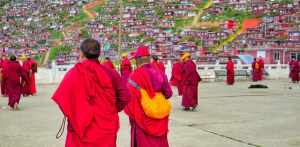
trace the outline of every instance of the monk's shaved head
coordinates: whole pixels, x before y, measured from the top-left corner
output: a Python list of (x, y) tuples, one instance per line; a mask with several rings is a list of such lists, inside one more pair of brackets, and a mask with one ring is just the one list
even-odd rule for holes
[(100, 55), (100, 44), (97, 40), (93, 39), (87, 39), (83, 41), (80, 47), (80, 49), (84, 55), (87, 59), (97, 59)]

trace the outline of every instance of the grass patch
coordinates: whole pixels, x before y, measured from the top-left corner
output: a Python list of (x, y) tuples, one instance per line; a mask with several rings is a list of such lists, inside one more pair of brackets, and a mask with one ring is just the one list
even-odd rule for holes
[(51, 30), (50, 33), (49, 39), (63, 39), (63, 37), (64, 37), (62, 32), (61, 31), (57, 31)]

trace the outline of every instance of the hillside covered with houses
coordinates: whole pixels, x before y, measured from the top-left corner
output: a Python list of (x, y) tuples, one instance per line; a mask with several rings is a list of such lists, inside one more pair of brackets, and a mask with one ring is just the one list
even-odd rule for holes
[(262, 56), (268, 64), (286, 63), (293, 57), (300, 59), (300, 0), (294, 0), (121, 0), (101, 0), (55, 0), (51, 1), (43, 0), (4, 0), (0, 2), (1, 7), (0, 12), (1, 16), (0, 29), (0, 47), (4, 53), (10, 50), (17, 52), (30, 52), (41, 54), (50, 51), (50, 59), (55, 59), (58, 55), (75, 56), (75, 52), (81, 40), (90, 37), (95, 38), (101, 42), (105, 57), (109, 56), (113, 59), (118, 59), (118, 55), (124, 52), (132, 52), (141, 42), (149, 45), (152, 53), (160, 56), (164, 59), (176, 58), (180, 52), (185, 51), (192, 52), (194, 58), (200, 62), (205, 62), (220, 56), (252, 55), (254, 57)]

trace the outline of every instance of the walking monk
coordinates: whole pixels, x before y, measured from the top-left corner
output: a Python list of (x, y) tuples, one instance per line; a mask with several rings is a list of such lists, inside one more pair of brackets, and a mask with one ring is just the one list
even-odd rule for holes
[[(0, 71), (2, 76), (4, 73), (4, 69), (7, 65), (9, 60), (7, 60), (7, 56), (4, 54), (2, 54), (2, 56), (0, 60)], [(2, 96), (7, 96), (7, 85), (5, 79), (2, 78), (1, 83), (1, 92)]]
[(155, 55), (153, 55), (152, 58), (152, 63), (153, 67), (157, 68), (158, 69), (162, 72), (165, 73), (165, 67), (163, 63), (159, 61), (159, 57)]
[(130, 60), (129, 61), (128, 56), (127, 54), (123, 54), (122, 57), (121, 65), (120, 70), (122, 79), (126, 81), (128, 80), (128, 78), (132, 71), (132, 68)]
[(291, 66), (290, 78), (291, 77), (293, 83), (299, 83), (300, 77), (299, 79), (300, 67), (299, 62), (296, 60), (292, 60), (291, 63), (290, 67)]
[(7, 87), (7, 93), (9, 100), (8, 104), (10, 109), (13, 110), (18, 110), (19, 108), (18, 106), (20, 101), (21, 95), (21, 89), (22, 85), (21, 84), (21, 80), (23, 80), (26, 82), (28, 81), (27, 77), (25, 75), (21, 66), (17, 60), (16, 62), (16, 56), (12, 55), (6, 66), (3, 70), (4, 70), (3, 78), (6, 82)]
[(24, 72), (25, 70), (26, 75), (29, 80), (27, 84), (23, 87), (23, 94), (24, 96), (35, 95), (36, 93), (36, 89), (35, 74), (37, 71), (37, 63), (30, 57), (26, 57), (26, 59), (23, 63), (23, 67), (22, 65)]
[(231, 58), (230, 56), (228, 59), (227, 65), (226, 63), (227, 77), (227, 84), (229, 85), (233, 85), (235, 81), (234, 68), (234, 63)]
[(184, 55), (183, 53), (182, 59), (184, 63), (183, 66), (183, 70), (182, 81), (183, 89), (182, 106), (183, 106), (185, 111), (190, 110), (191, 107), (193, 111), (197, 107), (198, 103), (198, 85), (201, 80), (200, 75), (198, 74), (196, 65), (192, 60), (189, 53), (185, 53)]
[(172, 75), (170, 81), (171, 84), (177, 87), (178, 91), (178, 95), (182, 95), (182, 65), (183, 65), (181, 61), (179, 59), (177, 62), (173, 64), (172, 71)]
[(262, 71), (261, 73), (262, 68), (259, 62), (260, 61), (255, 60), (257, 59), (255, 57), (254, 60), (252, 64), (252, 79), (254, 82), (259, 81), (260, 81), (261, 77), (261, 75)]
[(63, 113), (68, 120), (67, 134), (65, 147), (116, 147), (116, 140), (119, 127), (119, 119), (118, 112), (122, 111), (129, 99), (129, 95), (128, 90), (125, 85), (120, 82), (121, 78), (117, 72), (100, 64), (98, 58), (100, 55), (100, 45), (95, 39), (87, 39), (80, 45), (80, 63), (77, 63), (66, 75), (58, 88), (52, 98), (56, 102)]
[(141, 94), (137, 87), (133, 85), (131, 81), (135, 82), (138, 86), (146, 90), (150, 97), (153, 98), (155, 92), (161, 92), (166, 98), (170, 98), (172, 95), (172, 91), (167, 79), (166, 75), (154, 67), (150, 63), (151, 61), (149, 52), (148, 47), (142, 45), (137, 49), (135, 59), (137, 64), (137, 68), (131, 75), (129, 79), (128, 85), (131, 96), (131, 100), (125, 109), (125, 113), (129, 116), (131, 127), (131, 147), (168, 147), (168, 141), (167, 137), (168, 129), (168, 116), (164, 118), (160, 119), (154, 119), (147, 116), (146, 115), (141, 105)]
[(261, 58), (260, 56), (258, 61), (260, 69), (259, 74), (259, 80), (262, 81), (263, 79), (264, 74), (264, 70), (265, 66), (264, 65), (264, 61), (262, 57)]

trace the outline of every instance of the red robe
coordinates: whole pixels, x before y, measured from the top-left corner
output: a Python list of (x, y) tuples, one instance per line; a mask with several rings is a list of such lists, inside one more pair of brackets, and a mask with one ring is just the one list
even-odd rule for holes
[(183, 74), (182, 79), (183, 89), (182, 106), (186, 108), (191, 107), (195, 108), (198, 104), (198, 85), (201, 80), (200, 75), (198, 74), (196, 65), (192, 60), (188, 60), (188, 61), (184, 63), (183, 68)]
[[(129, 84), (128, 83), (129, 90), (131, 94), (131, 100), (126, 107), (124, 111), (128, 115), (130, 119), (131, 129), (131, 147), (168, 147), (167, 133), (168, 131), (168, 122), (169, 118), (167, 117), (163, 119), (152, 119), (146, 116), (141, 106), (140, 101), (140, 92), (136, 88)], [(161, 92), (169, 99), (172, 95), (172, 91), (167, 79), (166, 75), (162, 73), (156, 69), (150, 64), (146, 64), (136, 70), (130, 75), (130, 79), (136, 82), (136, 83), (147, 91), (150, 97), (154, 96), (155, 91)]]
[(234, 75), (235, 77), (234, 72), (234, 62), (231, 60), (229, 60), (226, 65), (227, 75), (227, 84), (229, 85), (233, 85), (235, 81), (235, 79)]
[(13, 108), (16, 103), (19, 104), (21, 96), (21, 79), (22, 79), (26, 82), (28, 81), (27, 77), (26, 77), (20, 64), (16, 61), (9, 61), (4, 69), (3, 79), (5, 80), (7, 90), (6, 90), (9, 100), (8, 105)]
[(298, 61), (293, 61), (291, 64), (291, 71), (290, 76), (293, 82), (298, 82), (300, 80), (299, 76), (300, 70), (300, 66)]
[(163, 63), (158, 61), (153, 61), (152, 64), (153, 66), (162, 72), (165, 73), (165, 67)]
[(119, 127), (119, 120), (118, 113), (124, 108), (128, 101), (129, 95), (126, 85), (120, 83), (121, 77), (115, 71), (105, 67), (96, 60), (86, 60), (81, 63), (76, 64), (67, 74), (54, 94), (52, 98), (58, 105), (68, 120), (68, 127), (65, 147), (116, 147), (116, 140)]
[(182, 71), (182, 65), (184, 65), (180, 62), (176, 62), (178, 63), (173, 64), (172, 71), (172, 75), (170, 81), (172, 85), (176, 86), (178, 90), (178, 94), (181, 95), (182, 95), (182, 73), (183, 69)]
[(259, 63), (260, 68), (259, 75), (259, 79), (260, 81), (263, 80), (264, 70), (264, 60), (263, 59), (259, 59), (258, 63)]
[(23, 64), (23, 68), (29, 81), (22, 89), (24, 95), (34, 95), (36, 93), (36, 89), (35, 74), (37, 71), (36, 72), (37, 67), (37, 63), (33, 60), (29, 58), (29, 59), (25, 60)]
[(261, 65), (258, 61), (254, 61), (252, 64), (252, 79), (255, 83), (255, 81), (260, 81), (262, 78), (262, 69)]
[(102, 64), (107, 67), (112, 69), (116, 69), (115, 68), (113, 64), (110, 60), (105, 60)]
[(120, 69), (121, 75), (123, 80), (127, 81), (128, 78), (132, 71), (132, 68), (130, 60), (128, 58), (124, 58), (121, 63), (121, 67)]
[[(7, 85), (5, 81), (5, 79), (2, 79), (1, 82), (1, 93), (3, 96), (7, 96), (7, 87), (6, 89)], [(2, 58), (0, 62), (1, 74), (4, 75), (4, 69), (7, 65), (9, 61), (10, 60), (2, 60)]]

